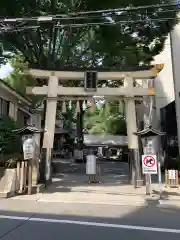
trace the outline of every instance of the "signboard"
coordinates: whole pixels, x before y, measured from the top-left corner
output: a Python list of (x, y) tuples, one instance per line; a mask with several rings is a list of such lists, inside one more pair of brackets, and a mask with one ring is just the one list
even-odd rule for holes
[(176, 170), (168, 170), (168, 176), (169, 180), (175, 180), (176, 178)]
[(24, 156), (24, 160), (33, 159), (34, 157), (34, 153), (35, 149), (34, 142), (32, 138), (27, 138), (29, 139), (25, 139), (23, 142), (23, 148)]
[(148, 154), (150, 155), (142, 155), (142, 168), (143, 174), (157, 174), (157, 157), (158, 156), (154, 155)]
[(96, 173), (96, 156), (94, 155), (87, 155), (86, 160), (86, 174), (89, 175), (95, 175)]

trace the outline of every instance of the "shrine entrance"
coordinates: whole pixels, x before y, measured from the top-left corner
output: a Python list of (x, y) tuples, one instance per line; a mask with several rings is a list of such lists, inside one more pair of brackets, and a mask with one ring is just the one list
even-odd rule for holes
[[(137, 86), (134, 84), (136, 80), (148, 80), (156, 77), (163, 67), (162, 65), (155, 65), (153, 66), (141, 66), (131, 69), (125, 69), (124, 71), (120, 71), (117, 69), (64, 69), (60, 70), (50, 69), (39, 69), (31, 68), (27, 71), (32, 77), (48, 80), (48, 84), (41, 87), (27, 87), (26, 94), (31, 94), (44, 96), (46, 100), (45, 133), (44, 132), (43, 145), (44, 153), (41, 161), (45, 163), (45, 177), (47, 182), (51, 180), (51, 167), (52, 151), (54, 143), (56, 120), (57, 101), (62, 101), (62, 112), (65, 111), (67, 102), (72, 101), (76, 102), (76, 114), (78, 115), (81, 111), (80, 106), (80, 102), (88, 101), (92, 101), (93, 96), (98, 96), (103, 97), (106, 101), (111, 100), (118, 101), (124, 106), (126, 118), (127, 130), (127, 137), (131, 168), (131, 180), (138, 186), (142, 181), (139, 151), (139, 145), (137, 136), (133, 134), (137, 131), (137, 123), (135, 101), (143, 101), (144, 96), (155, 96), (155, 89), (150, 87)], [(113, 87), (98, 87), (98, 83), (101, 81), (119, 81), (120, 79), (123, 83), (122, 86)], [(84, 82), (84, 87), (66, 87), (67, 81), (79, 81)], [(83, 141), (83, 134), (78, 136), (80, 145)], [(59, 83), (61, 80), (61, 86)]]

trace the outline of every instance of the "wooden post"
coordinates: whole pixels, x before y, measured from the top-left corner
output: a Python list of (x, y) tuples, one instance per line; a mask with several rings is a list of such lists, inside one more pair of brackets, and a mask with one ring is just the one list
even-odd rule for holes
[(29, 159), (28, 164), (28, 195), (31, 195), (32, 193), (32, 159)]
[(165, 187), (168, 187), (168, 170), (165, 170)]
[(23, 192), (26, 192), (27, 186), (27, 180), (28, 166), (28, 162), (26, 161), (24, 161), (24, 181), (23, 186), (24, 184), (24, 188)]
[(21, 164), (20, 173), (21, 171), (20, 178), (20, 193), (24, 193), (23, 192), (24, 185), (23, 187), (24, 179), (24, 161), (22, 161)]
[(17, 163), (17, 178), (16, 191), (19, 192), (20, 188), (20, 169), (21, 163), (19, 160)]
[(176, 181), (175, 179), (176, 183), (177, 188), (179, 188), (179, 181), (178, 170), (176, 170)]

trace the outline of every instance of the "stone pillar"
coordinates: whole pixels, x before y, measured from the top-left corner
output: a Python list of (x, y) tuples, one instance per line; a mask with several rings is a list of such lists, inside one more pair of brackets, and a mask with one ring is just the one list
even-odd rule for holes
[(136, 113), (134, 96), (133, 87), (133, 78), (131, 77), (126, 77), (124, 80), (124, 87), (128, 88), (127, 89), (125, 103), (126, 120), (127, 126), (128, 146), (130, 152), (130, 156), (132, 168), (132, 181), (135, 187), (142, 185), (141, 168), (140, 158), (139, 154), (138, 137), (132, 133), (138, 132), (137, 131), (137, 128)]
[(52, 154), (51, 154), (54, 142), (55, 125), (56, 121), (56, 117), (57, 101), (57, 97), (58, 81), (58, 77), (54, 76), (50, 76), (48, 83), (48, 91), (47, 106), (46, 110), (45, 127), (45, 132), (43, 141), (44, 157), (46, 172), (46, 183), (51, 182), (51, 166)]
[[(32, 185), (35, 186), (38, 184), (39, 178), (39, 166), (40, 158), (39, 145), (36, 144), (38, 143), (35, 143), (35, 156), (33, 160), (32, 161)], [(36, 142), (36, 140), (36, 135), (34, 137)]]
[[(32, 184), (35, 185), (38, 183), (40, 175), (39, 174), (39, 169), (40, 165), (39, 167), (40, 157), (40, 134), (38, 133), (39, 134), (34, 134), (35, 145), (36, 149), (35, 154), (35, 158), (33, 159), (32, 166)], [(41, 116), (37, 114), (32, 114), (31, 117), (31, 123), (29, 124), (32, 124), (39, 129), (41, 129)]]

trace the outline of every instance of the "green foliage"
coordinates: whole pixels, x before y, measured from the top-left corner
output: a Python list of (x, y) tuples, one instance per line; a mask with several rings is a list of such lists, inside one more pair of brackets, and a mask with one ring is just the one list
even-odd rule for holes
[(75, 108), (76, 110), (76, 102), (72, 102), (72, 105), (70, 109), (68, 105), (69, 103), (70, 102), (66, 102), (66, 113), (62, 113), (62, 101), (59, 101), (57, 106), (56, 117), (57, 120), (62, 120), (63, 122), (64, 129), (68, 130), (70, 133), (73, 129), (73, 124), (76, 123)]
[(7, 77), (4, 79), (3, 80), (9, 84), (13, 89), (21, 95), (28, 99), (28, 100), (32, 102), (32, 107), (35, 108), (41, 103), (42, 99), (40, 96), (30, 96), (26, 94), (26, 87), (29, 86), (37, 86), (38, 84), (37, 80), (35, 79), (31, 76), (24, 73), (24, 69), (27, 64), (27, 63), (22, 55), (15, 55), (15, 56), (11, 58), (10, 63), (14, 70), (13, 72), (9, 73), (8, 77)]
[(16, 122), (12, 119), (9, 117), (1, 117), (0, 122), (0, 154), (5, 155), (12, 156), (20, 154), (22, 151), (22, 147), (21, 140), (20, 136), (16, 133), (12, 132), (14, 130), (18, 128), (18, 126)]
[[(137, 9), (133, 11), (125, 11), (118, 15), (116, 14), (112, 15), (112, 20), (117, 22), (121, 20), (121, 24), (105, 26), (67, 27), (55, 28), (54, 25), (45, 25), (41, 28), (28, 30), (2, 33), (0, 37), (0, 48), (4, 51), (10, 51), (16, 54), (23, 56), (23, 63), (36, 64), (40, 67), (46, 68), (47, 67), (55, 68), (62, 67), (95, 67), (102, 65), (105, 67), (116, 67), (121, 69), (125, 66), (132, 65), (149, 64), (155, 55), (159, 54), (162, 51), (167, 35), (177, 22), (176, 14), (179, 9), (175, 6), (168, 9), (161, 7), (157, 8)], [(34, 17), (38, 16), (74, 12), (114, 8), (120, 8), (130, 6), (134, 6), (158, 4), (169, 4), (169, 0), (104, 0), (74, 0), (76, 1), (54, 0), (18, 0), (14, 1), (10, 0), (0, 0), (0, 12), (1, 18), (28, 17)], [(88, 126), (92, 125), (90, 130), (94, 132), (119, 133), (126, 131), (124, 117), (115, 113), (107, 115), (103, 110), (93, 116), (85, 117)], [(16, 90), (25, 95), (25, 86), (37, 85), (35, 80), (24, 75), (21, 68), (15, 66), (15, 70), (7, 79)], [(89, 15), (88, 19), (68, 20), (71, 22), (81, 24), (87, 22), (92, 21)], [(101, 14), (95, 14), (99, 18), (93, 21), (97, 22), (109, 21)], [(65, 116), (72, 120), (74, 113), (71, 111)], [(73, 82), (71, 81), (67, 83), (77, 87), (80, 81)], [(61, 23), (67, 23), (67, 20), (62, 20)], [(61, 81), (63, 85), (67, 84)]]
[[(55, 28), (51, 25), (44, 25), (44, 27), (33, 30), (25, 30), (22, 32), (7, 32), (1, 35), (1, 41), (4, 49), (16, 53), (22, 53), (28, 63), (37, 63), (42, 67), (52, 66), (50, 67), (79, 66), (99, 66), (100, 60), (104, 66), (115, 66), (121, 68), (126, 65), (132, 65), (144, 62), (145, 64), (150, 62), (154, 56), (161, 52), (167, 35), (177, 21), (176, 16), (178, 8), (175, 6), (170, 8), (169, 12), (167, 8), (160, 7), (155, 9), (151, 8), (135, 10), (130, 12), (125, 11), (118, 15), (114, 13), (112, 20), (124, 22), (124, 24), (96, 27), (81, 27), (73, 28), (69, 27)], [(155, 4), (169, 4), (169, 0), (130, 0), (126, 1), (122, 0), (83, 0), (68, 1), (62, 0), (43, 0), (19, 0), (15, 1), (9, 0), (0, 0), (0, 12), (1, 18), (11, 17), (9, 18), (26, 16), (29, 17), (52, 14), (56, 14), (74, 12), (112, 8), (118, 8), (130, 6), (148, 5)], [(92, 21), (89, 16), (88, 19), (68, 20), (73, 23), (83, 23)], [(109, 21), (101, 14), (96, 14), (99, 18), (95, 22)], [(67, 23), (67, 20), (62, 20), (61, 23)], [(161, 21), (161, 19), (167, 19), (167, 21)]]
[(126, 123), (124, 115), (119, 110), (119, 104), (115, 101), (111, 101), (113, 102), (107, 103), (105, 104), (103, 108), (99, 109), (96, 107), (94, 112), (92, 115), (88, 109), (86, 113), (85, 112), (84, 124), (85, 129), (88, 129), (90, 134), (103, 134), (122, 135), (126, 135)]

